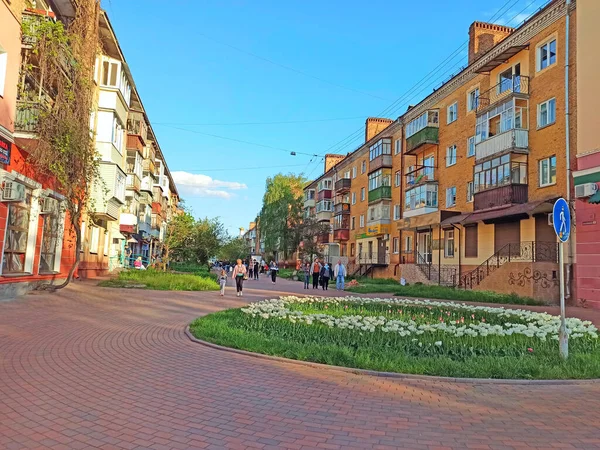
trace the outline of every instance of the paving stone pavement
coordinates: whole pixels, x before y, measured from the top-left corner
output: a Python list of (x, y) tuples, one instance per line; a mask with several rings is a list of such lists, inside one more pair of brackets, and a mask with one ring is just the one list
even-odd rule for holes
[(93, 282), (78, 283), (59, 293), (29, 295), (0, 305), (0, 449), (40, 448), (63, 449), (221, 449), (225, 448), (354, 449), (542, 449), (561, 448), (600, 449), (600, 384), (562, 385), (517, 385), (449, 382), (381, 378), (265, 360), (213, 349), (191, 342), (184, 333), (185, 326), (196, 316), (287, 292), (303, 292), (301, 284), (280, 280), (275, 286), (265, 280), (248, 282), (244, 298), (236, 298), (231, 287), (224, 299), (216, 293), (184, 293), (97, 288)]

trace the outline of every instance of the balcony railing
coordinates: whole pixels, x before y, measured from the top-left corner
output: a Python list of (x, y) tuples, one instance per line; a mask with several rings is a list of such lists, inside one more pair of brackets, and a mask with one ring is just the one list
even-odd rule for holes
[(389, 255), (385, 252), (375, 252), (377, 251), (369, 252), (368, 251), (358, 254), (356, 258), (356, 262), (360, 264), (377, 265), (389, 265)]
[(332, 197), (332, 190), (326, 189), (328, 190), (321, 190), (318, 194), (318, 198), (317, 196), (318, 201), (320, 201), (326, 199), (331, 199)]
[(332, 215), (332, 211), (321, 211), (316, 213), (316, 219), (318, 222), (325, 221), (329, 221)]
[(425, 166), (419, 165), (413, 170), (407, 173), (406, 174), (406, 179), (407, 187), (420, 184), (420, 183), (429, 182), (435, 181), (435, 168), (431, 166)]
[(378, 156), (369, 162), (369, 172), (372, 172), (381, 168), (387, 168), (392, 167), (392, 158), (391, 154), (383, 154)]
[(334, 206), (334, 213), (335, 215), (346, 214), (350, 214), (350, 204), (348, 203), (336, 203)]
[(435, 126), (427, 126), (411, 136), (406, 139), (406, 153), (409, 154), (415, 151), (419, 148), (424, 145), (431, 144), (439, 144), (439, 128)]
[(476, 144), (475, 151), (475, 157), (477, 161), (499, 154), (509, 150), (517, 150), (524, 152), (528, 150), (528, 130), (518, 129), (512, 129), (487, 139)]
[(522, 94), (525, 98), (529, 93), (529, 77), (518, 75), (511, 78), (505, 78), (499, 83), (480, 95), (477, 106), (477, 111), (478, 113), (482, 112), (491, 106), (501, 101), (505, 100), (513, 94)]
[(37, 130), (38, 120), (41, 110), (41, 105), (39, 101), (17, 100), (17, 107), (15, 123), (15, 131), (32, 133)]
[(503, 186), (475, 193), (474, 198), (474, 210), (488, 209), (505, 205), (527, 203), (528, 199), (528, 184), (509, 184)]
[(134, 134), (128, 134), (127, 137), (127, 144), (126, 148), (129, 150), (134, 150), (138, 151), (141, 155), (143, 155), (144, 149), (144, 145), (142, 137), (138, 135)]
[(155, 164), (154, 159), (144, 159), (143, 164), (143, 171), (154, 175), (156, 167)]
[(133, 189), (137, 191), (139, 191), (140, 190), (141, 182), (138, 176), (134, 174), (128, 173), (126, 179), (126, 188), (129, 189)]
[(335, 189), (336, 193), (343, 193), (349, 191), (351, 187), (351, 179), (349, 178), (344, 178), (336, 181), (335, 185)]
[(381, 186), (377, 188), (368, 192), (368, 202), (374, 202), (383, 199), (391, 199), (391, 186)]

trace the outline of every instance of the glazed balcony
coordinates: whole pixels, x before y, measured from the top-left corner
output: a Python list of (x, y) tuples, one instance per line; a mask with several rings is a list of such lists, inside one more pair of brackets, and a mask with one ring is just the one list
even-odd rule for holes
[(351, 179), (349, 178), (344, 178), (336, 181), (335, 186), (335, 192), (339, 194), (345, 193), (349, 191), (351, 187)]
[(388, 154), (383, 154), (378, 156), (369, 162), (369, 173), (370, 173), (381, 168), (392, 168), (392, 155)]
[(508, 184), (492, 189), (485, 190), (474, 194), (474, 210), (480, 210), (514, 204), (528, 203), (528, 184)]
[(332, 216), (332, 212), (329, 210), (325, 210), (317, 212), (315, 217), (317, 222), (322, 222), (324, 221), (329, 222)]
[(338, 229), (334, 229), (333, 236), (334, 241), (348, 241), (349, 239), (349, 229), (347, 228), (342, 228)]
[(528, 153), (528, 130), (520, 129), (512, 129), (489, 138), (476, 144), (475, 149), (475, 158), (477, 162), (484, 159), (506, 153), (506, 152), (513, 151), (521, 153)]
[(325, 189), (318, 192), (317, 200), (320, 201), (327, 199), (328, 200), (332, 198), (332, 193), (333, 191), (329, 189)]
[(154, 175), (156, 167), (154, 160), (155, 159), (144, 159), (143, 164), (143, 172), (146, 172), (150, 174)]
[(313, 189), (309, 189), (304, 192), (304, 207), (307, 208), (314, 208), (315, 206), (315, 190)]
[(477, 114), (483, 113), (498, 103), (506, 101), (514, 97), (521, 98), (529, 98), (529, 77), (520, 75), (516, 75), (511, 78), (505, 78), (487, 91), (481, 94), (478, 101), (477, 110)]
[(127, 137), (126, 146), (127, 150), (134, 150), (138, 152), (141, 156), (143, 156), (144, 150), (144, 143), (143, 139), (140, 135), (132, 134), (128, 134)]
[(130, 190), (134, 190), (139, 193), (141, 186), (141, 181), (139, 177), (136, 174), (128, 173), (126, 179), (126, 189)]
[(334, 206), (334, 215), (346, 215), (350, 214), (350, 203), (336, 203)]
[(391, 186), (381, 186), (377, 188), (368, 192), (368, 201), (369, 203), (378, 201), (384, 199), (391, 199)]
[(414, 154), (415, 151), (422, 147), (426, 145), (435, 145), (439, 144), (439, 127), (435, 126), (427, 126), (408, 138), (406, 140), (406, 154)]

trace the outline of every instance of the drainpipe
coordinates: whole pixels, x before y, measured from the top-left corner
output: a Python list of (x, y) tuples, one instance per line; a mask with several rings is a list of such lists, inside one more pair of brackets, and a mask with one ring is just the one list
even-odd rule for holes
[(461, 255), (461, 242), (462, 244), (461, 228), (457, 226), (454, 224), (452, 224), (453, 228), (455, 228), (458, 232), (458, 239), (459, 245), (458, 250), (459, 248), (458, 261), (458, 277), (459, 283), (457, 284), (460, 284), (461, 272), (461, 264), (462, 260)]
[(441, 285), (441, 249), (442, 245), (441, 236), (441, 222), (438, 227), (438, 285)]
[[(565, 139), (566, 161), (566, 197), (567, 203), (571, 208), (571, 171), (570, 148), (570, 118), (569, 95), (569, 66), (570, 34), (570, 12), (571, 0), (566, 0), (566, 6), (567, 10), (566, 14), (565, 31), (565, 118)], [(570, 280), (572, 263), (574, 254), (573, 239), (569, 239), (567, 273), (567, 280)], [(570, 298), (570, 284), (568, 281), (566, 284), (568, 288), (565, 293), (567, 298)], [(571, 233), (573, 225), (571, 222), (571, 229)]]

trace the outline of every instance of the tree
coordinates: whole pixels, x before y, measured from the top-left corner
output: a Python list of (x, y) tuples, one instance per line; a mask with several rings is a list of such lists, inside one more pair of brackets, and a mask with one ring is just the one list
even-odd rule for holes
[(64, 287), (70, 282), (79, 264), (82, 238), (80, 225), (83, 213), (89, 205), (93, 184), (99, 177), (99, 163), (89, 126), (94, 94), (93, 73), (99, 42), (98, 24), (100, 7), (99, 0), (79, 0), (75, 9), (75, 17), (66, 30), (60, 21), (56, 22), (43, 18), (33, 26), (23, 23), (23, 32), (33, 44), (29, 59), (24, 61), (23, 70), (40, 82), (35, 91), (20, 92), (21, 97), (39, 101), (37, 109), (31, 111), (36, 114), (36, 142), (26, 149), (29, 153), (29, 161), (40, 175), (55, 182), (55, 189), (65, 197), (66, 219), (68, 235), (75, 235), (75, 260), (64, 283), (51, 288), (56, 289)]
[(250, 252), (248, 246), (244, 238), (239, 237), (235, 237), (228, 240), (221, 248), (218, 254), (219, 258), (224, 261), (234, 261), (238, 259), (243, 259), (247, 258)]
[(316, 240), (318, 235), (330, 232), (330, 223), (317, 222), (313, 217), (308, 219), (304, 219), (302, 223), (297, 226), (293, 231), (297, 235), (293, 238), (298, 241), (299, 255), (305, 259), (309, 259), (315, 256), (321, 257), (322, 255)]
[(180, 262), (187, 261), (191, 261), (195, 259), (195, 253), (196, 221), (189, 211), (184, 211), (183, 213), (174, 215), (168, 223), (163, 246), (165, 254), (165, 264), (172, 260)]
[(303, 188), (306, 182), (301, 175), (288, 175), (279, 174), (266, 179), (266, 187), (259, 219), (261, 236), (264, 240), (266, 252), (283, 252), (284, 258), (286, 258), (297, 249), (300, 242), (297, 233), (293, 231), (302, 223), (303, 197)]
[(206, 264), (210, 258), (215, 257), (223, 244), (227, 239), (227, 234), (224, 226), (218, 218), (209, 219), (205, 218), (197, 221), (195, 227), (195, 237), (194, 251), (197, 263)]

